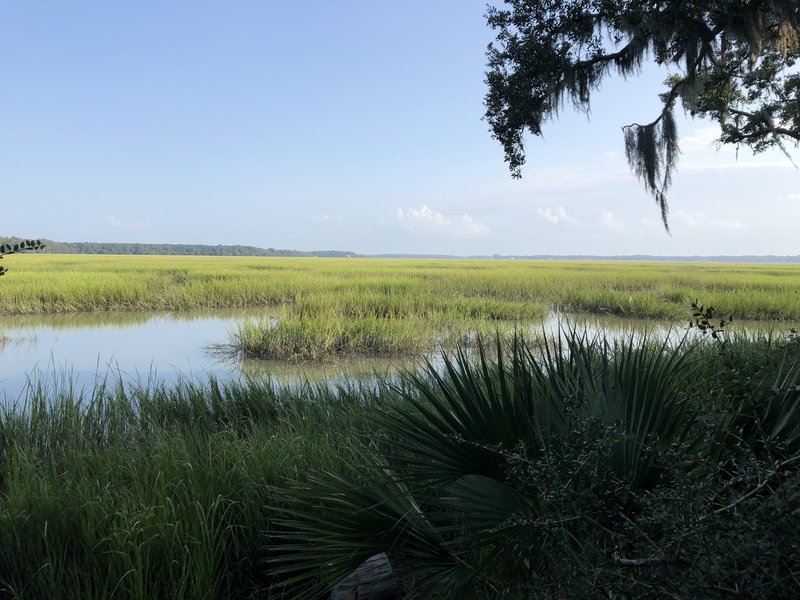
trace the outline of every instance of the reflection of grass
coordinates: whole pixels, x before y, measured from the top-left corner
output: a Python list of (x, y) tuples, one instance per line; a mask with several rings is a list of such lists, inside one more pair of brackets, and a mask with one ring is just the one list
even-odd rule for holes
[(35, 346), (39, 341), (37, 335), (15, 335), (11, 336), (0, 333), (0, 349), (3, 349), (10, 345), (19, 346), (24, 345)]
[(233, 318), (242, 317), (252, 313), (252, 309), (248, 311), (242, 310), (209, 309), (174, 312), (162, 311), (157, 312), (149, 311), (118, 311), (51, 313), (46, 314), (32, 313), (0, 317), (0, 325), (6, 329), (6, 333), (16, 330), (32, 329), (44, 326), (56, 330), (107, 328), (112, 327), (122, 329), (143, 325), (156, 318), (168, 321), (188, 322), (211, 317), (226, 317)]

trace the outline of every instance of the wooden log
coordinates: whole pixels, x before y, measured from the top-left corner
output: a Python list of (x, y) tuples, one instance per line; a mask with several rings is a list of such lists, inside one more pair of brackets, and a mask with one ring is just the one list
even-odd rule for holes
[(347, 577), (338, 583), (331, 592), (330, 600), (393, 600), (399, 597), (399, 585), (386, 554), (382, 553), (373, 556), (366, 560)]

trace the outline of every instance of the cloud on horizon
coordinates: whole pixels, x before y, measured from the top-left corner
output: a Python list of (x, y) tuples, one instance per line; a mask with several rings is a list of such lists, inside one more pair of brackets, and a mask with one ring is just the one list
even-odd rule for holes
[(343, 221), (343, 217), (338, 214), (323, 214), (321, 215), (313, 216), (312, 219), (313, 221), (322, 222), (339, 222)]
[(681, 220), (690, 228), (699, 228), (738, 229), (744, 229), (744, 224), (738, 220), (712, 219), (706, 218), (705, 213), (701, 212), (689, 213), (683, 210), (679, 210), (674, 213), (674, 217)]
[(561, 206), (557, 206), (554, 210), (548, 207), (537, 209), (537, 213), (540, 217), (549, 222), (556, 225), (561, 223), (562, 224), (577, 225), (578, 221), (567, 214), (566, 210)]
[(601, 215), (600, 224), (605, 227), (609, 229), (618, 230), (622, 230), (624, 227), (623, 221), (615, 217), (612, 212), (606, 210), (602, 210)]
[(430, 208), (426, 205), (422, 205), (419, 209), (410, 208), (405, 210), (399, 207), (396, 214), (399, 222), (409, 231), (416, 234), (443, 233), (459, 237), (477, 237), (484, 236), (490, 233), (490, 229), (484, 224), (474, 220), (468, 213), (464, 213), (460, 218), (452, 218)]

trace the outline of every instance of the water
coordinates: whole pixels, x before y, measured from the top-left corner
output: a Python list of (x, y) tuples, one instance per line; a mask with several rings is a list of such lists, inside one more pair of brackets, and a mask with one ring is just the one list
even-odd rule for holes
[(144, 384), (155, 381), (172, 382), (182, 379), (202, 382), (213, 376), (221, 381), (249, 376), (268, 377), (284, 385), (300, 384), (308, 380), (336, 379), (351, 375), (366, 376), (406, 366), (413, 366), (414, 362), (383, 359), (355, 359), (316, 364), (295, 364), (278, 361), (247, 360), (221, 354), (213, 347), (227, 343), (230, 334), (242, 320), (261, 316), (253, 309), (197, 312), (134, 313), (130, 312), (0, 317), (0, 396), (6, 400), (23, 400), (31, 383), (39, 382), (51, 388), (66, 384), (78, 389), (90, 389), (97, 381), (122, 379), (125, 383)]
[[(23, 399), (30, 381), (40, 381), (51, 385), (60, 382), (87, 389), (106, 377), (132, 383), (154, 381), (174, 382), (180, 378), (204, 381), (212, 376), (224, 381), (250, 375), (270, 378), (284, 385), (298, 384), (307, 380), (336, 379), (386, 372), (398, 368), (413, 368), (417, 361), (390, 359), (351, 359), (322, 364), (291, 364), (275, 361), (242, 360), (235, 357), (225, 357), (211, 350), (213, 346), (227, 343), (230, 333), (242, 320), (260, 316), (257, 310), (219, 310), (210, 312), (134, 313), (91, 313), (3, 317), (0, 323), (0, 395), (8, 400)], [(647, 328), (665, 331), (670, 323), (604, 317), (568, 315), (569, 320), (578, 327), (619, 333)], [(554, 314), (543, 322), (529, 324), (532, 331), (555, 331), (562, 316)]]
[(45, 315), (33, 317), (11, 317), (0, 320), (0, 331), (6, 336), (0, 347), (0, 389), (7, 397), (16, 398), (25, 390), (27, 382), (39, 378), (51, 382), (54, 378), (69, 379), (78, 387), (90, 386), (99, 377), (120, 375), (125, 380), (144, 379), (152, 374), (167, 380), (176, 379), (181, 372), (188, 376), (211, 375), (230, 378), (235, 366), (211, 358), (203, 348), (211, 341), (224, 340), (236, 317), (228, 315), (176, 314), (99, 314)]

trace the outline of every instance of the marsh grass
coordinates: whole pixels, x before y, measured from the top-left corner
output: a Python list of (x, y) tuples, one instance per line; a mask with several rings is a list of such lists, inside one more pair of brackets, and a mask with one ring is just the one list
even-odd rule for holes
[[(598, 589), (638, 592), (679, 581), (690, 597), (708, 576), (729, 587), (756, 575), (763, 596), (790, 588), (798, 497), (790, 466), (772, 472), (796, 454), (800, 443), (800, 412), (796, 382), (800, 345), (783, 337), (758, 334), (682, 345), (630, 337), (618, 343), (604, 336), (543, 339), (530, 346), (512, 338), (468, 348), (426, 369), (391, 378), (283, 387), (266, 381), (123, 385), (112, 376), (81, 392), (72, 388), (67, 376), (33, 383), (25, 399), (0, 410), (0, 598), (218, 598), (294, 598), (303, 590), (321, 591), (370, 552), (388, 549), (424, 593), (431, 582), (467, 597), (477, 590), (560, 594)], [(636, 569), (614, 563), (613, 552), (635, 557), (654, 552), (652, 544), (692, 560)], [(764, 481), (770, 484), (728, 511), (724, 510)], [(766, 573), (769, 562), (780, 567), (780, 581)], [(580, 515), (567, 529), (556, 523)]]
[(113, 310), (176, 310), (231, 307), (292, 307), (300, 317), (329, 316), (358, 318), (453, 317), (498, 320), (523, 320), (543, 316), (550, 308), (653, 318), (683, 318), (690, 302), (696, 298), (739, 320), (800, 320), (800, 268), (796, 265), (745, 264), (686, 264), (598, 261), (409, 260), (59, 255), (27, 255), (15, 257), (19, 264), (13, 277), (0, 288), (0, 314)]
[[(221, 385), (212, 380), (204, 385), (184, 382), (169, 388), (159, 385), (129, 388), (118, 382), (104, 381), (82, 394), (59, 382), (34, 385), (28, 399), (14, 407), (6, 406), (0, 418), (0, 598), (138, 598), (175, 597), (198, 598), (245, 598), (266, 595), (276, 582), (264, 560), (268, 553), (264, 534), (270, 529), (271, 513), (265, 506), (274, 488), (314, 467), (337, 469), (350, 455), (352, 431), (363, 427), (365, 407), (378, 402), (378, 391), (355, 384), (334, 386), (306, 386), (293, 392), (262, 382)], [(381, 402), (389, 402), (389, 393), (380, 394)]]
[(324, 317), (303, 318), (291, 314), (280, 317), (243, 322), (232, 332), (230, 344), (217, 346), (215, 351), (225, 354), (241, 354), (247, 357), (292, 361), (325, 360), (343, 356), (386, 357), (418, 356), (435, 351), (437, 347), (469, 346), (482, 335), (512, 330), (515, 324), (502, 325), (492, 321), (448, 321), (441, 319), (433, 320), (415, 317), (388, 319), (369, 317), (357, 317), (333, 319)]
[(452, 345), (473, 336), (494, 330), (506, 331), (544, 317), (552, 310), (657, 319), (685, 318), (690, 304), (695, 298), (736, 320), (800, 320), (800, 269), (795, 265), (744, 265), (555, 261), (313, 259), (284, 258), (34, 255), (19, 257), (15, 275), (0, 287), (0, 314), (15, 315), (96, 311), (125, 311), (248, 308), (264, 316), (242, 324), (232, 333), (229, 348), (245, 356), (294, 360), (313, 360), (347, 355), (414, 356), (437, 345)]

